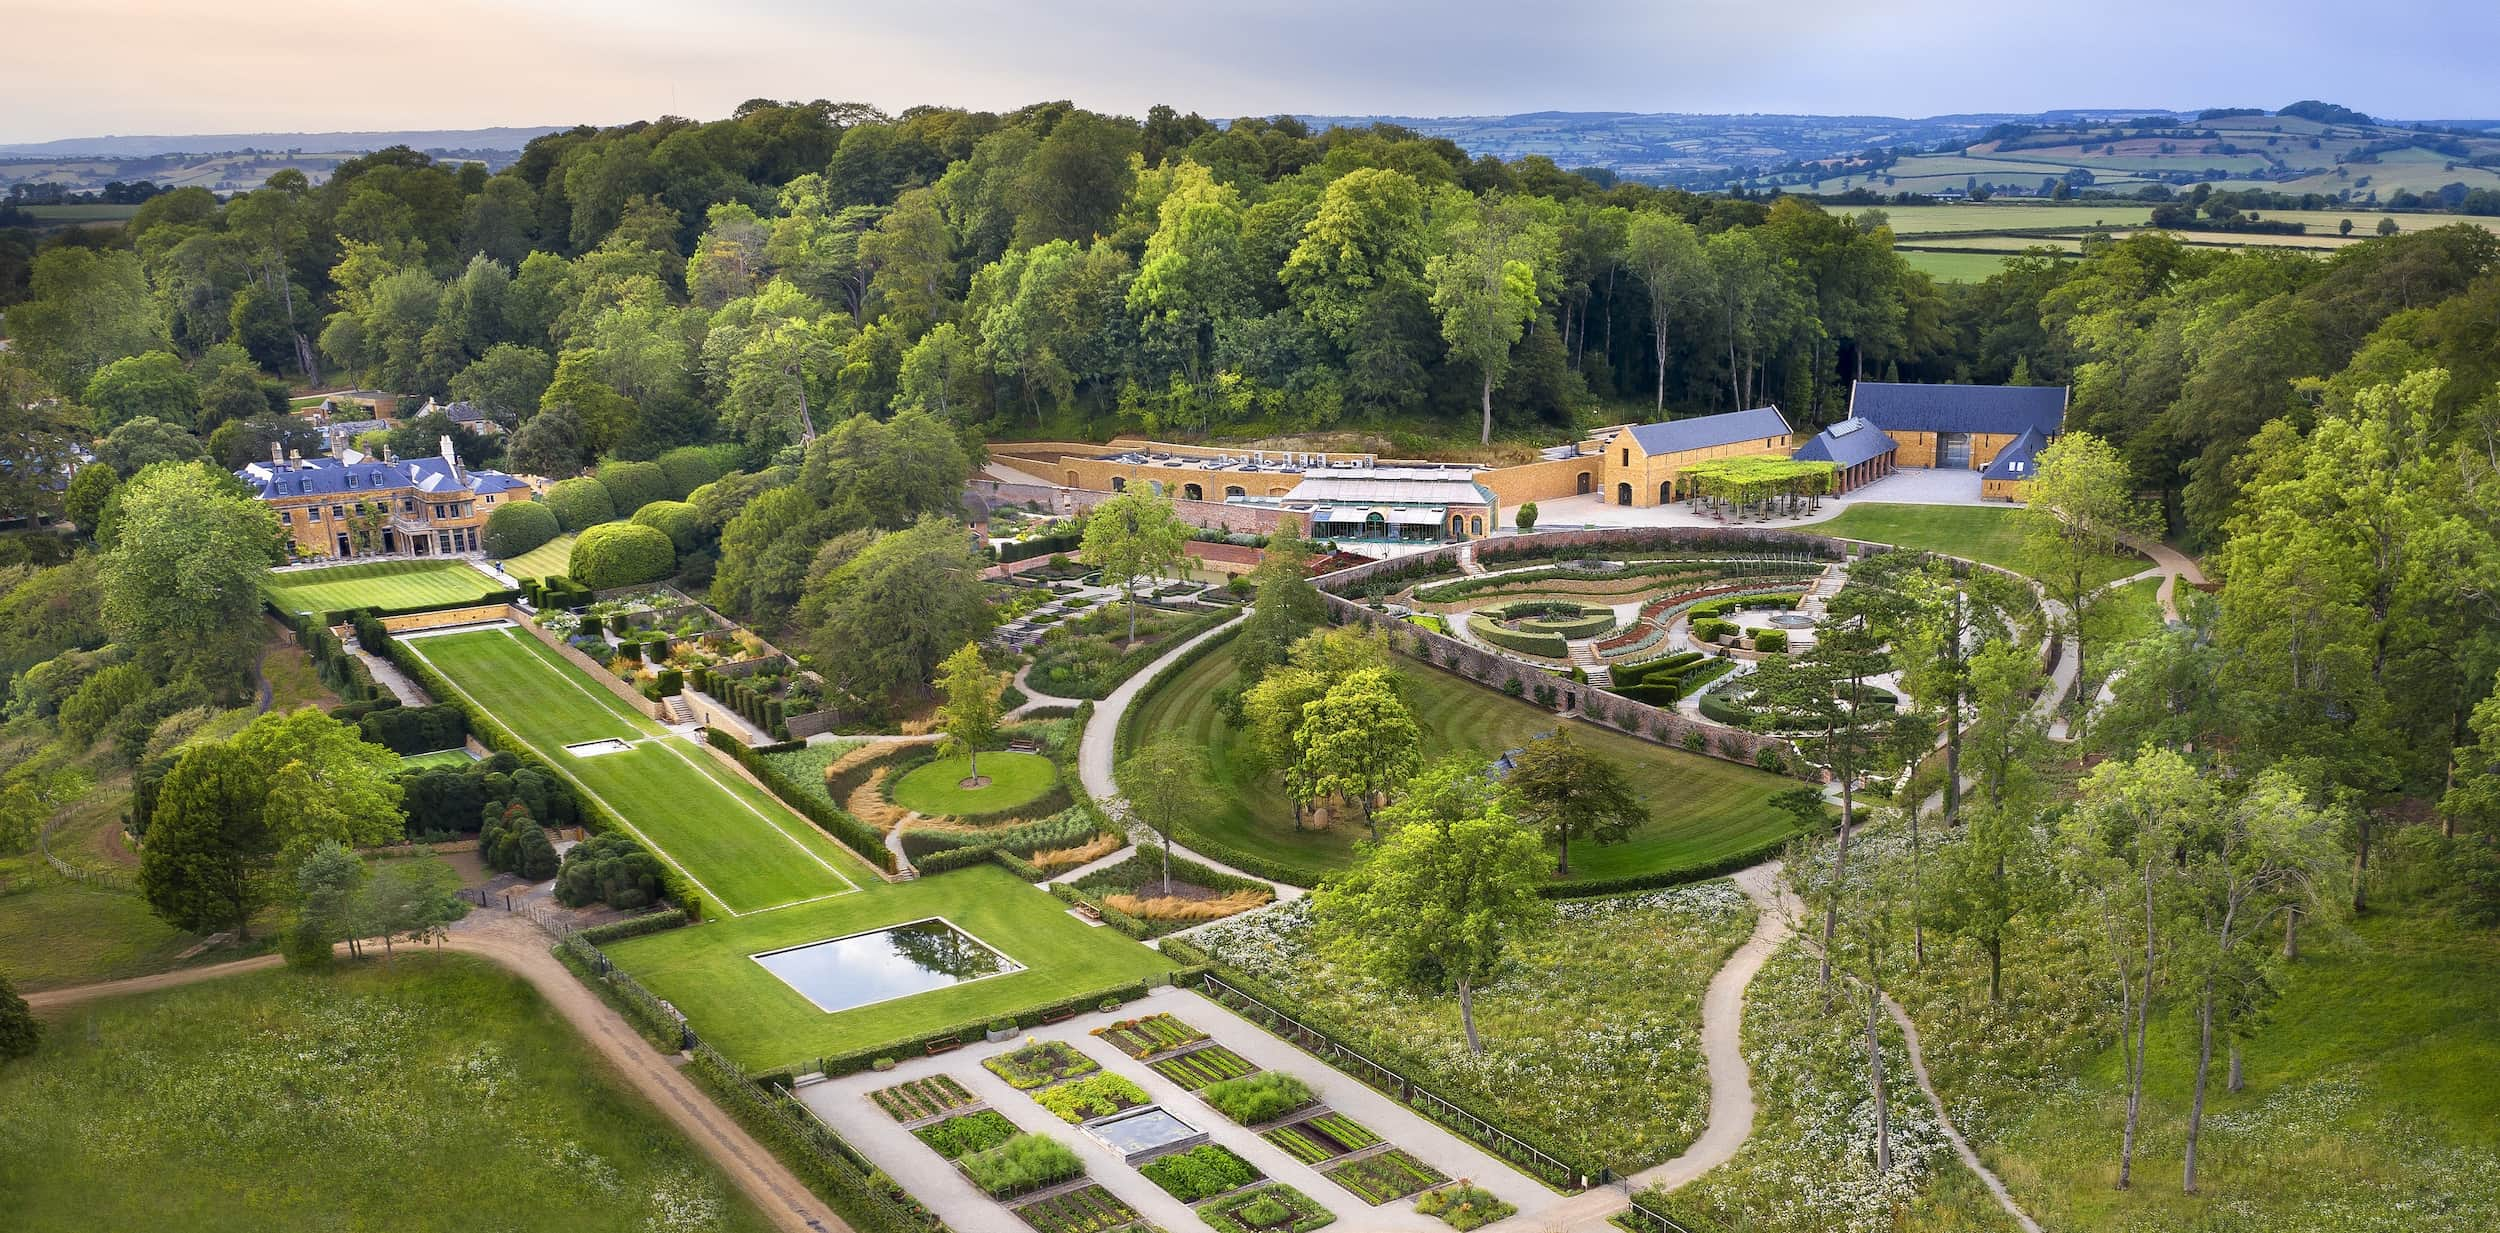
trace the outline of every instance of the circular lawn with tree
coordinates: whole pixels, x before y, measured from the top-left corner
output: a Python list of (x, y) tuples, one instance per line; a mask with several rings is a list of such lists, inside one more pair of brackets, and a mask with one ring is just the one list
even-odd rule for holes
[(951, 816), (996, 813), (1041, 799), (1057, 782), (1057, 769), (1047, 757), (1029, 753), (993, 751), (978, 754), (979, 783), (972, 783), (973, 759), (963, 756), (942, 757), (911, 770), (896, 783), (892, 795), (896, 804), (928, 816)]

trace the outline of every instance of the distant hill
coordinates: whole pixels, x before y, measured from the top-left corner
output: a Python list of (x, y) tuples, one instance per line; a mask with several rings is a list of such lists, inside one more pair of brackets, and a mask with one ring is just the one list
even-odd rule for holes
[(246, 151), (367, 152), (404, 144), (414, 149), (521, 150), (529, 140), (569, 126), (544, 126), (451, 130), (362, 131), (281, 133), (277, 132), (177, 135), (108, 135), (0, 145), (0, 157), (131, 159), (170, 154), (210, 154)]

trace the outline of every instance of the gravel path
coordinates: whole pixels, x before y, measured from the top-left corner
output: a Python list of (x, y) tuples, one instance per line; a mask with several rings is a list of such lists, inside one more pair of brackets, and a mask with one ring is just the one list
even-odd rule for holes
[[(523, 977), (566, 1018), (615, 1073), (659, 1109), (724, 1171), (784, 1233), (848, 1233), (849, 1227), (822, 1205), (802, 1182), (679, 1070), (680, 1058), (660, 1053), (555, 959), (546, 936), (513, 915), (480, 910), (453, 929), (442, 948), (487, 959)], [(31, 994), (26, 999), (38, 1011), (52, 1011), (103, 998), (174, 988), (280, 966), (280, 956), (266, 955), (227, 963)]]

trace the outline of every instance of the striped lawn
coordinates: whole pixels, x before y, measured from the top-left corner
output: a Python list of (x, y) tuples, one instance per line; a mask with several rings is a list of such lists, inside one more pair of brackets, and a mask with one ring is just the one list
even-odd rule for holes
[(393, 609), (459, 605), (504, 588), (480, 570), (455, 559), (371, 562), (268, 574), (262, 587), (280, 611), (316, 613), (366, 607)]
[[(723, 911), (741, 916), (856, 890), (853, 874), (865, 872), (856, 857), (682, 737), (673, 736), (525, 631), (502, 627), (410, 639), (409, 647), (554, 766), (602, 802), (649, 846), (688, 877)], [(581, 757), (566, 752), (564, 746), (603, 738), (633, 742), (630, 751)]]

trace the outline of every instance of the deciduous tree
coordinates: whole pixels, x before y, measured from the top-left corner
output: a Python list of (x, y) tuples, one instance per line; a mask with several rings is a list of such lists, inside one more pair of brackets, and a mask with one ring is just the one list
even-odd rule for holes
[(1572, 740), (1567, 730), (1559, 730), (1529, 742), (1512, 760), (1514, 765), (1502, 779), (1515, 815), (1528, 825), (1540, 828), (1546, 839), (1559, 845), (1557, 876), (1569, 876), (1570, 843), (1577, 836), (1599, 844), (1619, 842), (1650, 821), (1650, 813), (1617, 765)]

